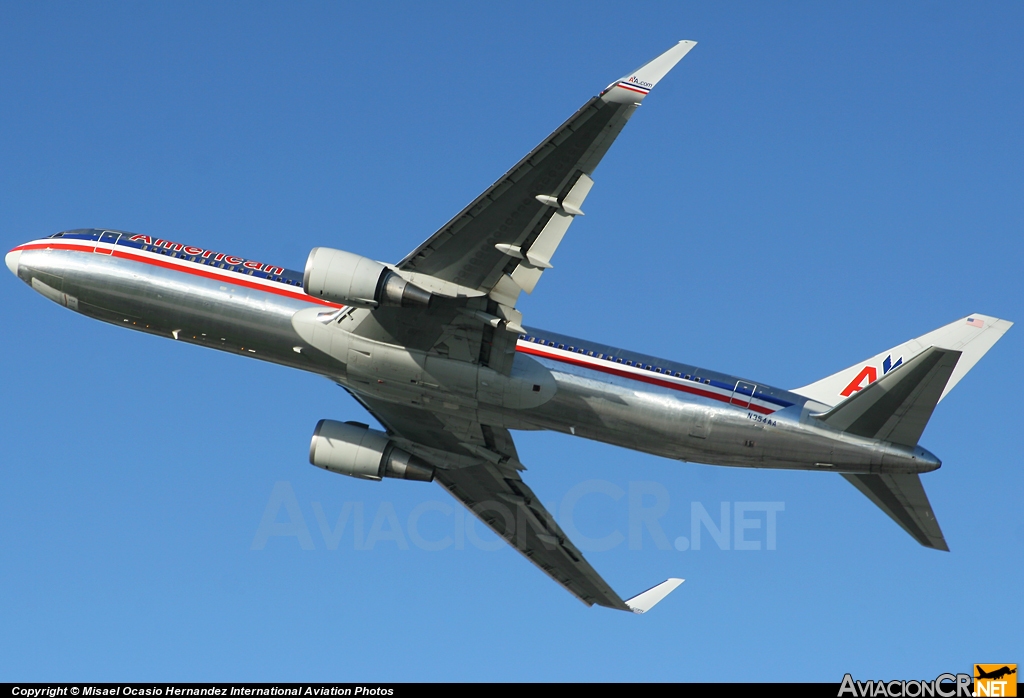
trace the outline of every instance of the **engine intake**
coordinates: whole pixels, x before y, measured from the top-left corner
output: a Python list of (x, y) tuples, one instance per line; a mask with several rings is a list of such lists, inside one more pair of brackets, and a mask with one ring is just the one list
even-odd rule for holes
[(315, 429), (310, 446), (310, 463), (320, 468), (362, 479), (379, 480), (385, 477), (431, 482), (434, 476), (434, 467), (412, 454), (394, 445), (386, 434), (362, 424), (351, 422), (342, 423), (330, 420), (320, 420)]
[(432, 297), (431, 293), (405, 280), (398, 274), (384, 265), (368, 258), (344, 251), (321, 247), (316, 247), (310, 253), (304, 270), (303, 287), (306, 293), (313, 296), (355, 307), (374, 308), (383, 306), (402, 307), (428, 307)]

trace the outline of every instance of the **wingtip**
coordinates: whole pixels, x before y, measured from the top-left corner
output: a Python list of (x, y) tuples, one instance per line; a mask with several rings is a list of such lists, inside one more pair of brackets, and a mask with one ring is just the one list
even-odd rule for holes
[(600, 95), (605, 102), (630, 103), (639, 104), (661, 79), (696, 45), (696, 41), (682, 40), (667, 50), (639, 68), (608, 86)]
[(669, 579), (625, 601), (630, 610), (637, 614), (642, 614), (647, 612), (685, 581), (684, 579), (678, 578), (669, 578)]

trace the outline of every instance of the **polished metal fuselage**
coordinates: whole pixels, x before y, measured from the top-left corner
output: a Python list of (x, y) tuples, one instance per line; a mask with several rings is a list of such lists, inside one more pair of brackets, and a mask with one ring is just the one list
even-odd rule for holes
[[(430, 410), (514, 429), (552, 430), (674, 459), (717, 465), (816, 470), (852, 473), (920, 473), (940, 467), (939, 461), (927, 451), (854, 436), (829, 428), (813, 416), (829, 408), (793, 393), (729, 375), (530, 328), (518, 341), (515, 363), (521, 368), (534, 361), (550, 374), (554, 388), (542, 404), (517, 408), (482, 400), (434, 400)], [(274, 280), (256, 279), (242, 267), (140, 251), (124, 256), (113, 246), (61, 245), (49, 238), (19, 246), (15, 270), (19, 278), (50, 299), (84, 315), (129, 328), (320, 374), (338, 383), (355, 394), (392, 402), (423, 405), (421, 387), (380, 387), (351, 379), (346, 363), (304, 341), (292, 324), (297, 313), (311, 308), (334, 309), (305, 295), (296, 281), (302, 274), (285, 270)], [(616, 357), (617, 362), (602, 363), (595, 356)], [(751, 393), (764, 397), (756, 411)], [(640, 368), (626, 369), (623, 357)], [(735, 395), (721, 386), (735, 386)]]

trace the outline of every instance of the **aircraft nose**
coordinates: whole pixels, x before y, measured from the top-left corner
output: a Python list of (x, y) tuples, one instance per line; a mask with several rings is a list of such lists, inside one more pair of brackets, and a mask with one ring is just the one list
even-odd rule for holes
[(6, 253), (5, 260), (7, 266), (14, 275), (18, 276), (19, 264), (22, 251), (16, 249)]

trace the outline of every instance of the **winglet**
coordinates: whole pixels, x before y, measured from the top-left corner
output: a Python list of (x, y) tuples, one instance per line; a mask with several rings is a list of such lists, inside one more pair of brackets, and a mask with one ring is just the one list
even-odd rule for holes
[(685, 581), (679, 578), (670, 578), (664, 582), (625, 601), (625, 603), (634, 613), (641, 614), (647, 612), (657, 604), (681, 584)]
[(621, 103), (635, 103), (639, 104), (655, 85), (695, 46), (697, 42), (684, 40), (636, 70), (608, 86), (601, 94), (602, 100), (606, 102)]

